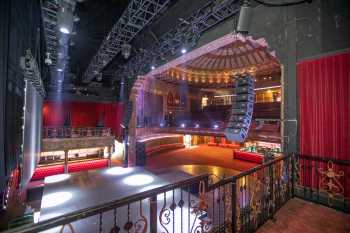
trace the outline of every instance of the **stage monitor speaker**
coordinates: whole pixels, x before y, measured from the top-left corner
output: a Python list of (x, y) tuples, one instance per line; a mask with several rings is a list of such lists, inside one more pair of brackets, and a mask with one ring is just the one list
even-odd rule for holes
[(253, 113), (254, 99), (254, 79), (248, 75), (242, 78), (238, 78), (236, 81), (235, 93), (236, 93), (235, 101), (232, 105), (229, 121), (225, 130), (225, 135), (228, 140), (242, 142), (247, 138), (249, 129), (251, 122)]

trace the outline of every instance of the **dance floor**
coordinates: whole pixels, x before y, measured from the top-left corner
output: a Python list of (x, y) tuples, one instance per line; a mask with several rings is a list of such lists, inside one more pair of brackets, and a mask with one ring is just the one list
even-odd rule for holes
[[(221, 174), (225, 173), (223, 169), (231, 169), (225, 171), (228, 173), (232, 173), (235, 171), (243, 171), (251, 168), (256, 166), (258, 164), (240, 160), (233, 159), (233, 149), (220, 147), (203, 145), (200, 145), (195, 147), (174, 150), (156, 154), (148, 157), (146, 163), (146, 168), (152, 171), (159, 169), (174, 167), (182, 165), (195, 165), (214, 166), (218, 168), (222, 169)], [(189, 171), (190, 167), (185, 170)], [(210, 172), (213, 169), (209, 169)]]
[[(68, 174), (63, 174), (45, 178), (45, 183), (39, 220), (42, 221), (78, 210), (94, 206), (148, 190), (177, 181), (187, 179), (191, 175), (178, 171), (172, 171), (166, 176), (152, 174), (144, 169), (139, 167), (129, 168), (114, 167), (112, 168)], [(191, 232), (186, 230), (198, 225), (200, 221), (189, 211), (190, 202), (198, 198), (187, 191), (187, 189), (177, 189), (157, 195), (157, 215), (158, 217), (163, 206), (169, 209), (172, 203), (178, 204), (181, 199), (185, 202), (181, 208), (177, 207), (175, 211), (171, 211), (172, 221), (166, 227), (169, 232), (180, 232), (179, 223), (185, 228), (182, 232)], [(119, 207), (115, 218), (112, 210), (103, 214), (101, 226), (104, 232), (110, 232), (116, 218), (117, 225), (122, 229), (128, 221), (137, 222), (141, 217), (141, 213), (149, 222), (150, 204), (149, 198), (145, 200), (133, 203), (128, 206)], [(99, 232), (100, 224), (99, 215), (77, 221), (72, 224), (74, 228), (75, 232)], [(60, 227), (44, 231), (47, 233), (60, 232)], [(160, 231), (164, 230), (159, 220), (157, 226)]]

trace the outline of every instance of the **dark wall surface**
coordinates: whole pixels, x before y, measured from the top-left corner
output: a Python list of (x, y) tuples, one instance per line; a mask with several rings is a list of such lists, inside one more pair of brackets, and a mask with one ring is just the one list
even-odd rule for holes
[[(41, 71), (46, 70), (43, 63), (44, 45), (43, 35), (41, 25), (41, 14), (40, 1), (6, 0), (0, 1), (0, 193), (3, 189), (10, 173), (14, 168), (20, 165), (23, 159), (22, 145), (23, 143), (23, 128), (24, 84), (24, 78), (19, 65), (20, 57), (24, 55), (26, 49), (30, 48), (32, 53), (37, 59)], [(45, 71), (41, 74), (45, 77)]]

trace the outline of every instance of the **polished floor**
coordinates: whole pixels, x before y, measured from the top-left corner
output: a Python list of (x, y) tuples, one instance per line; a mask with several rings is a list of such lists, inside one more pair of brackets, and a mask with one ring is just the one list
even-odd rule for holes
[[(207, 166), (209, 169), (209, 171), (213, 171), (213, 166), (221, 170), (220, 174), (232, 175), (236, 171), (243, 171), (251, 168), (257, 166), (257, 164), (240, 160), (233, 159), (233, 149), (203, 145), (199, 145), (191, 148), (187, 148), (174, 150), (156, 154), (148, 157), (146, 163), (146, 168), (150, 170), (169, 168), (173, 168), (178, 166), (187, 165), (198, 165)], [(191, 166), (186, 167), (181, 168), (191, 172)]]
[(324, 206), (309, 202), (296, 198), (294, 198), (286, 203), (277, 213), (273, 221), (270, 220), (258, 229), (257, 233), (350, 233), (350, 215)]

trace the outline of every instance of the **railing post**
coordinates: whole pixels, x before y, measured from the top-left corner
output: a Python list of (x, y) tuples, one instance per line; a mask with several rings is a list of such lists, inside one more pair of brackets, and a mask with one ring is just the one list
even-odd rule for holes
[(269, 168), (270, 184), (270, 196), (271, 210), (271, 214), (270, 218), (273, 219), (275, 209), (274, 206), (275, 208), (274, 193), (274, 163), (273, 163), (271, 164), (270, 164), (268, 168)]
[(295, 161), (296, 163), (295, 159), (295, 155), (294, 152), (291, 156), (292, 168), (292, 188), (291, 186), (292, 190), (292, 198), (294, 198), (295, 194), (295, 189), (294, 191), (295, 187), (295, 165), (296, 167)]
[(232, 214), (232, 233), (236, 233), (237, 231), (236, 213), (236, 201), (237, 197), (236, 188), (236, 177), (233, 176), (232, 179), (232, 198), (231, 202)]
[(157, 195), (156, 195), (150, 198), (150, 232), (153, 233), (157, 233), (157, 218), (158, 220), (157, 211)]
[(67, 173), (68, 173), (68, 150), (65, 150), (64, 153), (65, 157), (64, 158), (64, 172)]

